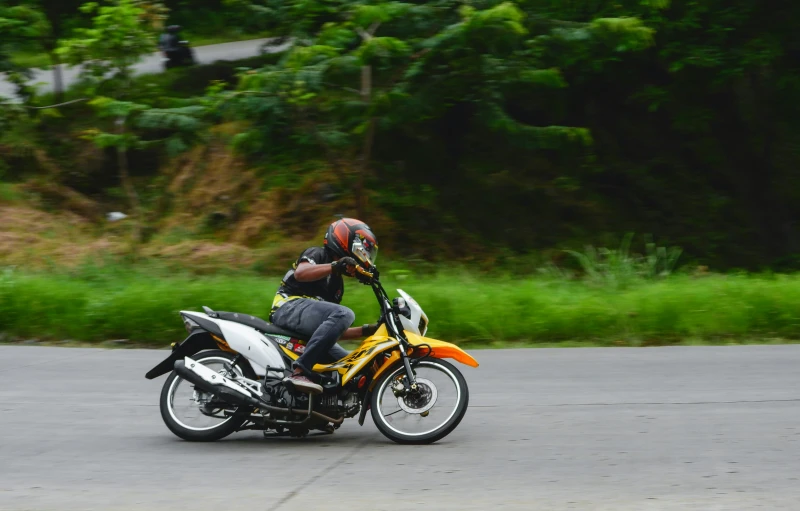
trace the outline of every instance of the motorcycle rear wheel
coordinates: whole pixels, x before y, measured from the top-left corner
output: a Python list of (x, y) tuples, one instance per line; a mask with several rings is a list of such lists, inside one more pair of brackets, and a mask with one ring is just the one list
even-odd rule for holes
[[(379, 380), (371, 397), (371, 414), (376, 425), (383, 435), (397, 443), (404, 444), (428, 444), (436, 442), (451, 433), (459, 424), (465, 415), (468, 407), (469, 397), (468, 387), (463, 376), (457, 368), (448, 362), (438, 359), (422, 360), (414, 369), (420, 389), (420, 395), (401, 397), (394, 396), (391, 387), (394, 381), (405, 377), (405, 367), (399, 363), (396, 368), (388, 372)], [(439, 401), (439, 394), (452, 385), (456, 395), (450, 406), (442, 406), (446, 410), (440, 413), (436, 406)], [(441, 375), (441, 383), (436, 384), (427, 373)], [(396, 404), (399, 409), (395, 411), (390, 411)], [(403, 418), (398, 421), (389, 417)], [(411, 431), (418, 428), (422, 431)]]
[[(180, 385), (192, 385), (173, 371), (164, 383), (160, 399), (160, 409), (162, 417), (167, 427), (177, 436), (187, 441), (204, 442), (210, 442), (219, 440), (237, 431), (249, 416), (252, 411), (251, 407), (238, 407), (232, 415), (216, 425), (204, 428), (193, 427), (183, 423), (179, 418), (174, 406), (175, 392)], [(231, 353), (219, 350), (208, 350), (192, 357), (196, 361), (205, 365), (214, 364), (219, 366), (225, 362), (232, 363), (236, 355)], [(246, 360), (241, 359), (233, 368), (241, 375), (251, 379), (257, 378), (251, 366)]]

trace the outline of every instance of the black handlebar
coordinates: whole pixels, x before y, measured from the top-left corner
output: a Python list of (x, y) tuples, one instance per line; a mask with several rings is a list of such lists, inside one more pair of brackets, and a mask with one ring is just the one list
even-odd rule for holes
[[(395, 337), (405, 346), (408, 342), (399, 326), (401, 323), (399, 317), (393, 307), (389, 297), (379, 280), (377, 269), (372, 273), (373, 277), (371, 286), (381, 308), (381, 318), (379, 323), (385, 323), (390, 334)], [(391, 323), (386, 319), (391, 316)]]

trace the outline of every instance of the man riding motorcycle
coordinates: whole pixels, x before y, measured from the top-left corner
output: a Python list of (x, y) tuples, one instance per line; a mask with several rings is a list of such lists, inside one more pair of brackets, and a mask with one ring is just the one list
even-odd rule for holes
[(181, 27), (177, 25), (172, 25), (167, 27), (166, 28), (166, 32), (161, 34), (158, 45), (160, 50), (169, 58), (173, 58), (181, 51), (180, 42), (180, 34)]
[(178, 25), (166, 26), (166, 32), (160, 36), (158, 46), (161, 51), (167, 60), (167, 68), (182, 65), (192, 65), (194, 61), (193, 53), (186, 43), (181, 41), (180, 32), (182, 28)]
[(303, 354), (293, 365), (294, 373), (283, 380), (286, 385), (302, 392), (322, 393), (322, 387), (310, 379), (316, 378), (313, 368), (316, 363), (332, 363), (344, 357), (349, 353), (336, 343), (340, 339), (351, 339), (371, 336), (378, 330), (378, 324), (350, 328), (355, 318), (353, 311), (340, 304), (344, 291), (343, 276), (356, 277), (363, 283), (368, 284), (356, 269), (356, 264), (367, 270), (373, 267), (378, 251), (377, 238), (368, 226), (360, 220), (344, 218), (331, 224), (324, 238), (323, 247), (312, 247), (304, 251), (284, 277), (274, 300), (269, 320), (275, 325), (310, 337)]

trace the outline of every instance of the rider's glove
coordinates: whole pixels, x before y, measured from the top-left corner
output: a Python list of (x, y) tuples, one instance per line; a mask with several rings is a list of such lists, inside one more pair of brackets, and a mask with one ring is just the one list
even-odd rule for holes
[(371, 285), (374, 280), (374, 276), (359, 266), (355, 268), (355, 273), (354, 277), (356, 277), (360, 283), (367, 285)]
[(331, 263), (332, 274), (337, 275), (350, 274), (350, 268), (354, 268), (358, 263), (351, 257), (344, 257), (335, 262)]
[(370, 337), (376, 333), (379, 327), (379, 324), (375, 323), (377, 324), (366, 324), (362, 326), (362, 336), (365, 337)]

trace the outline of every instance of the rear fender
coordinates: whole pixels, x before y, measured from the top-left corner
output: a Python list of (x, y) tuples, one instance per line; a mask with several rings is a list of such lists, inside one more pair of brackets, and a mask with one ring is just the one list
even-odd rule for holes
[(213, 338), (209, 332), (200, 329), (196, 329), (183, 341), (174, 347), (172, 353), (163, 361), (157, 365), (146, 374), (146, 379), (153, 379), (172, 371), (176, 360), (183, 360), (186, 356), (191, 356), (201, 351), (219, 348), (218, 343)]
[[(451, 343), (430, 338), (423, 337), (408, 331), (404, 331), (409, 343), (415, 346), (424, 345), (430, 346), (432, 352), (428, 355), (432, 358), (451, 358), (470, 367), (479, 367), (478, 362), (471, 356), (459, 347)], [(372, 391), (380, 378), (383, 374), (394, 367), (401, 359), (400, 353), (395, 350), (374, 375), (368, 390)], [(425, 355), (427, 351), (424, 347), (418, 351), (421, 357)]]

